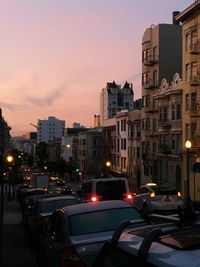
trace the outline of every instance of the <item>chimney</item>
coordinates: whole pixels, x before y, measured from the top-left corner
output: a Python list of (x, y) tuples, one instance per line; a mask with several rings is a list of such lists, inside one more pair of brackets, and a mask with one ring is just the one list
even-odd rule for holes
[(176, 16), (181, 12), (179, 11), (174, 11), (172, 14), (172, 24), (175, 25), (179, 25), (180, 23), (176, 20)]

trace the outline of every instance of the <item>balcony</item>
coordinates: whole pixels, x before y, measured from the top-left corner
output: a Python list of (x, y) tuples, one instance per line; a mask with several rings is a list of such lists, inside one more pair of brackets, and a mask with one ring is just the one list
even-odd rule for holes
[(164, 154), (171, 154), (171, 150), (169, 145), (165, 144), (161, 144), (159, 147), (159, 153)]
[(198, 86), (200, 83), (200, 79), (197, 77), (191, 77), (190, 80), (190, 86)]
[(145, 66), (152, 66), (157, 63), (158, 63), (158, 56), (157, 56), (153, 55), (155, 56), (149, 56), (146, 60), (145, 58), (143, 62)]
[(171, 121), (166, 121), (168, 120), (164, 121), (160, 121), (158, 122), (158, 126), (161, 127), (166, 128), (167, 127), (171, 127)]
[(200, 104), (197, 104), (193, 106), (190, 111), (190, 116), (193, 117), (199, 117), (200, 115)]
[(197, 43), (195, 44), (191, 44), (190, 49), (189, 50), (190, 54), (195, 55), (199, 54), (200, 50), (199, 52), (199, 44)]
[(151, 81), (144, 83), (143, 85), (144, 89), (150, 89), (151, 90), (155, 88), (158, 88), (159, 86), (157, 82), (149, 82)]

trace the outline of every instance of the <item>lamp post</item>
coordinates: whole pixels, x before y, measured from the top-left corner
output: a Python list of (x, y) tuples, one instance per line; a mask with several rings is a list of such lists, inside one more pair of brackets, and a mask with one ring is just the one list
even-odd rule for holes
[[(9, 182), (8, 189), (8, 201), (12, 200), (11, 199), (11, 180), (10, 182), (11, 176), (10, 178), (11, 174), (11, 168), (13, 167), (9, 166), (9, 177), (8, 184)], [(13, 156), (9, 155), (6, 157), (6, 159), (9, 165), (10, 164), (12, 163), (14, 159)]]
[(186, 153), (186, 169), (187, 177), (187, 181), (186, 186), (187, 184), (186, 192), (186, 196), (187, 200), (190, 200), (190, 183), (189, 168), (189, 159), (190, 149), (192, 145), (190, 140), (187, 140), (185, 144), (186, 150), (187, 148)]
[(106, 161), (105, 166), (106, 164), (106, 170), (107, 168), (106, 172), (108, 177), (110, 177), (110, 172), (111, 162), (110, 161)]

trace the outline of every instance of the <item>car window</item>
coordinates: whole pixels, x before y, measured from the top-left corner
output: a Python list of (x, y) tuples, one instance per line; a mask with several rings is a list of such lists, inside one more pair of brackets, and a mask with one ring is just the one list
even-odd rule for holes
[(100, 181), (96, 183), (96, 194), (104, 197), (104, 199), (117, 199), (121, 197), (122, 199), (123, 194), (126, 194), (126, 189), (125, 182), (122, 180), (118, 180), (114, 181)]
[(40, 212), (51, 212), (57, 209), (58, 208), (71, 205), (77, 204), (79, 203), (78, 200), (74, 199), (57, 199), (59, 200), (47, 201), (42, 202), (42, 204), (40, 208)]
[(106, 231), (110, 231), (114, 229), (122, 222), (126, 220), (136, 220), (141, 219), (141, 215), (139, 213), (135, 208), (131, 207), (129, 208), (123, 208), (108, 210), (98, 211), (87, 213), (80, 214), (71, 216), (70, 219), (70, 234), (73, 235), (78, 235), (94, 233)]

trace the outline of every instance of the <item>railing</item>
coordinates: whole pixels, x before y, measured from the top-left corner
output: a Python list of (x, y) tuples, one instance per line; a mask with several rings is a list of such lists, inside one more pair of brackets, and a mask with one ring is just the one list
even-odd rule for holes
[(154, 56), (156, 55), (152, 56), (150, 56), (146, 59), (144, 59), (143, 63), (145, 64), (143, 65), (150, 66), (151, 66), (157, 63), (158, 63), (158, 56)]
[(160, 87), (159, 86), (157, 82), (149, 82), (151, 81), (147, 82), (143, 84), (145, 90), (146, 89), (152, 89)]
[(200, 79), (199, 78), (195, 76), (196, 77), (191, 77), (190, 80), (190, 84), (191, 86), (195, 86), (200, 84)]

